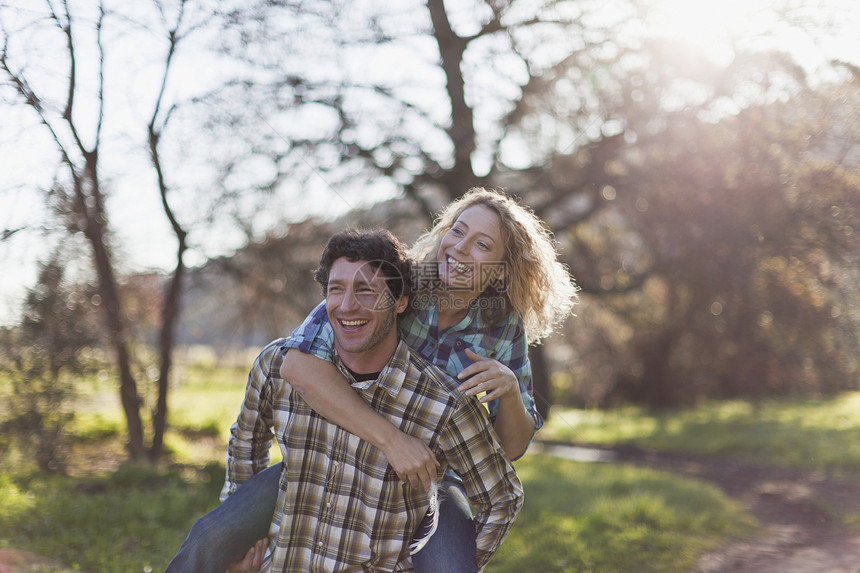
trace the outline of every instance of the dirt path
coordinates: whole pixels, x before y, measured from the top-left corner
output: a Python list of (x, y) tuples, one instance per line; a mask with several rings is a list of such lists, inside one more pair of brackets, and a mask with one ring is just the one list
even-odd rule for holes
[(609, 461), (653, 468), (716, 484), (729, 496), (745, 504), (762, 524), (764, 531), (760, 537), (739, 540), (706, 555), (692, 573), (860, 573), (860, 536), (832, 516), (860, 513), (860, 483), (828, 477), (822, 473), (746, 464), (728, 460), (652, 452), (627, 447), (614, 449), (583, 448), (560, 444), (542, 443), (545, 452), (582, 461)]

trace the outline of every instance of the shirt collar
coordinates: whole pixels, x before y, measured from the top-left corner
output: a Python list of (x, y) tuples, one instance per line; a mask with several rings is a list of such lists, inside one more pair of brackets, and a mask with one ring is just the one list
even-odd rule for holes
[(401, 338), (391, 358), (381, 371), (377, 379), (367, 381), (357, 382), (349, 371), (344, 365), (336, 351), (334, 351), (335, 364), (354, 389), (364, 390), (376, 385), (393, 397), (397, 395), (402, 387), (406, 374), (410, 356), (410, 351), (408, 346)]

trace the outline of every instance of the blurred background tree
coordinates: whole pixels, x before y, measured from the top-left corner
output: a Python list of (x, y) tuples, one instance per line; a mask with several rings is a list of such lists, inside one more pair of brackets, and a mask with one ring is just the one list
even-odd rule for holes
[(0, 349), (2, 353), (0, 371), (9, 384), (3, 385), (2, 414), (0, 425), (5, 441), (17, 444), (21, 452), (27, 452), (41, 470), (63, 471), (69, 451), (67, 426), (74, 416), (73, 401), (78, 380), (92, 374), (102, 363), (92, 351), (102, 340), (91, 298), (94, 294), (85, 287), (71, 283), (66, 276), (65, 267), (69, 259), (59, 250), (55, 250), (50, 259), (40, 265), (39, 281), (27, 294), (19, 328), (0, 330)]
[[(845, 97), (857, 101), (857, 86), (851, 81), (840, 88), (841, 97), (834, 101), (829, 93), (805, 92), (783, 103), (751, 107), (713, 124), (680, 120), (638, 157), (625, 162), (628, 171), (618, 193), (611, 221), (595, 234), (594, 228), (580, 229), (574, 239), (597, 264), (590, 267), (607, 284), (631, 281), (623, 263), (620, 269), (606, 268), (606, 246), (622, 229), (640, 245), (636, 257), (649, 261), (648, 276), (640, 288), (626, 294), (602, 297), (599, 303), (628, 333), (599, 355), (616, 366), (603, 401), (609, 403), (626, 399), (656, 407), (691, 405), (706, 397), (759, 397), (776, 394), (830, 394), (857, 386), (857, 317), (849, 318), (858, 293), (843, 283), (856, 269), (858, 249), (854, 229), (860, 210), (860, 180), (855, 169), (841, 163), (833, 147), (847, 149), (857, 144), (841, 137), (842, 123), (838, 107)], [(808, 110), (798, 118), (797, 109)]]
[[(231, 110), (229, 125), (258, 125), (249, 155), (229, 163), (219, 180), (248, 188), (246, 179), (234, 177), (252, 158), (267, 190), (297, 184), (353, 207), (362, 194), (390, 184), (429, 215), (473, 185), (500, 186), (517, 194), (551, 225), (589, 303), (601, 308), (601, 325), (573, 324), (595, 343), (559, 351), (578, 380), (566, 397), (550, 388), (548, 374), (561, 364), (546, 365), (541, 346), (532, 349), (537, 397), (545, 415), (554, 399), (600, 406), (633, 400), (654, 407), (688, 405), (710, 396), (753, 396), (789, 392), (831, 392), (857, 385), (856, 318), (840, 311), (857, 293), (834, 291), (834, 278), (852, 272), (853, 223), (857, 214), (855, 173), (858, 162), (855, 115), (856, 83), (846, 72), (830, 83), (812, 76), (785, 51), (762, 46), (752, 37), (729, 42), (717, 54), (651, 34), (646, 3), (618, 3), (612, 13), (600, 4), (489, 2), (449, 7), (431, 0), (392, 13), (347, 3), (258, 5), (252, 33), (240, 26), (228, 31), (226, 48), (246, 54), (267, 80), (236, 86), (251, 100), (251, 93), (280, 105), (261, 127), (254, 117), (263, 106)], [(810, 21), (795, 3), (772, 3), (772, 21), (812, 36), (828, 27), (825, 21)], [(365, 191), (347, 191), (358, 177)], [(846, 352), (834, 361), (834, 344)], [(399, 67), (386, 66), (395, 53)]]
[[(167, 422), (167, 397), (184, 274), (188, 232), (175, 211), (174, 198), (159, 142), (179, 102), (168, 102), (167, 88), (178, 47), (216, 18), (203, 4), (185, 0), (163, 2), (156, 0), (131, 7), (102, 0), (82, 3), (63, 0), (35, 5), (12, 2), (0, 6), (2, 45), (0, 49), (0, 76), (7, 105), (22, 109), (32, 122), (29, 129), (42, 131), (44, 155), (49, 159), (51, 177), (45, 179), (42, 172), (26, 174), (31, 178), (19, 192), (37, 192), (49, 210), (50, 223), (44, 227), (60, 227), (66, 236), (85, 236), (106, 329), (105, 343), (111, 348), (128, 435), (127, 451), (132, 459), (159, 459), (163, 453), (163, 438)], [(129, 123), (139, 130), (137, 153), (144, 149), (148, 164), (149, 193), (157, 199), (176, 244), (172, 272), (164, 278), (158, 327), (158, 390), (152, 410), (152, 440), (148, 447), (144, 442), (145, 419), (138, 378), (133, 373), (135, 339), (125, 296), (121, 292), (121, 262), (115, 250), (115, 229), (111, 222), (112, 179), (111, 162), (119, 161), (126, 174), (134, 172), (123, 159)], [(147, 64), (150, 68), (142, 83), (147, 91), (134, 110), (114, 108), (111, 96), (120, 90), (129, 62), (113, 60), (113, 53), (129, 49), (128, 40), (157, 46)]]
[[(123, 52), (141, 70), (160, 69), (146, 92), (165, 95), (144, 106), (147, 140), (140, 145), (159, 177), (148, 176), (172, 224), (173, 280), (160, 301), (140, 308), (128, 297), (122, 319), (137, 323), (136, 339), (161, 341), (159, 400), (166, 399), (172, 339), (152, 335), (172, 323), (166, 318), (143, 327), (154, 306), (179, 309), (178, 284), (188, 307), (179, 329), (182, 343), (257, 345), (289, 331), (321, 296), (309, 274), (329, 233), (344, 226), (387, 226), (408, 242), (430, 224), (434, 211), (475, 185), (507, 188), (549, 223), (559, 243), (560, 254), (583, 288), (582, 305), (563, 333), (532, 349), (536, 398), (545, 416), (553, 403), (607, 407), (631, 401), (656, 408), (691, 404), (708, 397), (834, 392), (858, 386), (858, 267), (857, 263), (858, 81), (853, 64), (801, 61), (792, 44), (822, 42), (845, 24), (842, 9), (788, 0), (729, 11), (728, 5), (690, 17), (693, 4), (659, 0), (580, 1), (407, 1), (395, 5), (347, 1), (284, 0), (152, 2), (149, 21), (136, 11), (93, 0), (108, 20), (118, 13), (137, 39), (156, 39), (164, 50), (142, 62)], [(112, 168), (101, 179), (140, 178), (121, 152), (102, 143), (98, 157)], [(3, 51), (8, 102), (21, 102), (8, 31)], [(149, 282), (144, 273), (124, 281), (122, 299)], [(107, 214), (121, 212), (116, 202), (98, 221), (116, 233)], [(185, 246), (196, 264), (183, 281)], [(166, 15), (186, 13), (186, 29)], [(8, 241), (24, 235), (9, 223)], [(197, 38), (176, 52), (176, 39)]]

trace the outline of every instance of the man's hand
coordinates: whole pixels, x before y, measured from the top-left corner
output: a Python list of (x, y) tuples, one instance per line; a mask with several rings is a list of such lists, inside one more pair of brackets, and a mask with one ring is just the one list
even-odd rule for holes
[(228, 568), (228, 573), (257, 573), (261, 567), (269, 542), (268, 538), (262, 538), (255, 543), (248, 551), (244, 557), (240, 560), (230, 564)]
[(436, 471), (440, 464), (432, 451), (423, 441), (396, 429), (390, 437), (383, 452), (400, 479), (414, 487), (422, 486), (429, 493), (432, 482), (436, 479)]

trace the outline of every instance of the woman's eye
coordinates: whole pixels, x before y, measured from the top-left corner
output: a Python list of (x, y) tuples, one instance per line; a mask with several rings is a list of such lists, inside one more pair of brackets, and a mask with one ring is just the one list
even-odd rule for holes
[(479, 247), (480, 248), (484, 250), (490, 250), (490, 248), (488, 244), (483, 242), (478, 242), (477, 244)]

